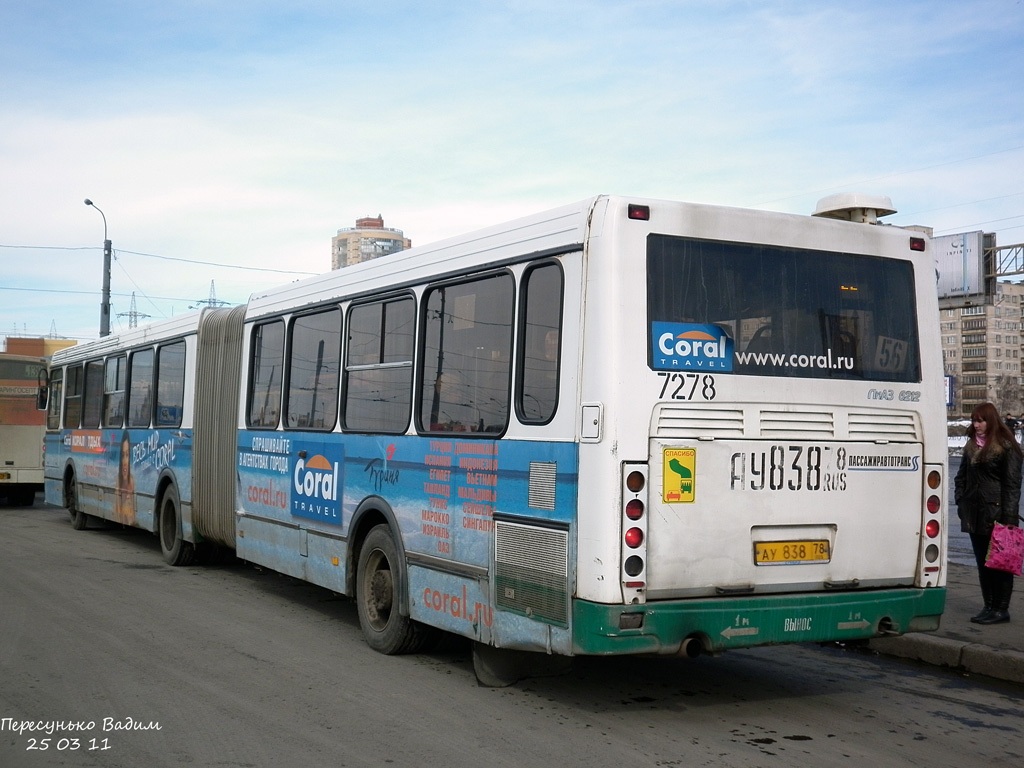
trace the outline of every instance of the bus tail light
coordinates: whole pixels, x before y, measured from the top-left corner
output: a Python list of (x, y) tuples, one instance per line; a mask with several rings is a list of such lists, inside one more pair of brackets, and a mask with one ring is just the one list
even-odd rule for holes
[(625, 512), (627, 517), (631, 520), (639, 520), (644, 514), (644, 503), (638, 499), (632, 499), (625, 505)]
[(926, 469), (924, 495), (923, 523), (922, 530), (925, 543), (922, 548), (922, 558), (919, 564), (919, 583), (923, 586), (936, 586), (938, 577), (942, 570), (942, 531), (944, 504), (944, 487), (943, 472), (936, 468)]
[(620, 573), (624, 602), (628, 604), (637, 604), (645, 602), (646, 592), (647, 532), (647, 504), (648, 468), (646, 464), (624, 464), (622, 468), (621, 499), (620, 515), (622, 536), (620, 547), (621, 554)]
[(641, 220), (646, 221), (650, 219), (650, 208), (648, 205), (634, 204), (628, 204), (627, 211), (627, 218), (634, 220)]

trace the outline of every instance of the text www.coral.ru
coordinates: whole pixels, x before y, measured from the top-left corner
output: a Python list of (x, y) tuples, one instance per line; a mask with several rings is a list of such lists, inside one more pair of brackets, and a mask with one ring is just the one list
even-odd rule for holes
[(840, 356), (834, 357), (829, 349), (825, 355), (790, 354), (780, 353), (753, 353), (747, 352), (734, 354), (738, 364), (748, 364), (810, 369), (836, 369), (853, 370), (854, 364), (854, 358), (847, 356)]

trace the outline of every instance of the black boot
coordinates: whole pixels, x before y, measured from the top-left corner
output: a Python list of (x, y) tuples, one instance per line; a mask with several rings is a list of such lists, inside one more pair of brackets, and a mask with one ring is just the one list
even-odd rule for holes
[(974, 623), (980, 623), (992, 612), (993, 600), (993, 596), (992, 579), (987, 569), (983, 568), (979, 568), (978, 574), (983, 598), (984, 606), (982, 610), (969, 620)]
[(1010, 618), (1008, 611), (1013, 585), (1013, 578), (1011, 574), (1000, 574), (1000, 578), (1004, 575), (1008, 578), (993, 579), (993, 600), (992, 609), (988, 614), (981, 617), (975, 623), (986, 625), (1009, 622)]
[(992, 606), (991, 601), (986, 601), (982, 610), (977, 614), (971, 617), (970, 621), (974, 623), (981, 623), (992, 611)]

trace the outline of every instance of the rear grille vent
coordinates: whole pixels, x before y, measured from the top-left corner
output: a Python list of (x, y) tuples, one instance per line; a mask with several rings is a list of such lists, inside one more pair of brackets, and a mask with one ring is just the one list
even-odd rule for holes
[(827, 411), (778, 411), (762, 410), (759, 419), (761, 437), (773, 439), (832, 439), (836, 434), (834, 414)]
[(743, 410), (736, 408), (729, 409), (721, 408), (696, 408), (673, 405), (661, 405), (655, 409), (655, 436), (667, 438), (694, 438), (702, 436), (728, 438), (738, 438), (744, 436), (744, 421)]
[(652, 437), (664, 440), (732, 438), (745, 439), (842, 440), (884, 442), (922, 442), (923, 432), (917, 415), (910, 411), (853, 409), (848, 407), (825, 408), (795, 405), (784, 409), (765, 407), (755, 404), (735, 404), (720, 406), (708, 403), (699, 407), (673, 403), (661, 403), (654, 408)]
[(848, 418), (850, 438), (856, 440), (887, 440), (893, 442), (915, 442), (921, 439), (919, 426), (915, 414), (907, 412), (888, 412), (864, 411), (862, 412), (850, 412)]

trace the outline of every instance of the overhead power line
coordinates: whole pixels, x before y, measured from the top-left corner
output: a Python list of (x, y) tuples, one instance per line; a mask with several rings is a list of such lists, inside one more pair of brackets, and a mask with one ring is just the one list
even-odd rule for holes
[[(0, 286), (0, 291), (13, 291), (43, 293), (66, 294), (72, 294), (94, 296), (101, 294), (99, 290), (81, 290), (59, 289), (37, 288), (6, 286)], [(156, 296), (149, 298), (167, 301), (180, 301), (187, 302), (192, 299), (180, 297), (170, 297)], [(128, 297), (133, 294), (125, 293), (112, 293), (112, 296)]]
[[(132, 251), (120, 248), (115, 250), (119, 254), (128, 254), (168, 261), (173, 261), (204, 266), (293, 275), (314, 275), (319, 273), (310, 271), (290, 270), (213, 262)], [(64, 246), (0, 244), (0, 248), (20, 249), (55, 250), (77, 251), (82, 250), (96, 250), (96, 247), (88, 246), (69, 247)]]

